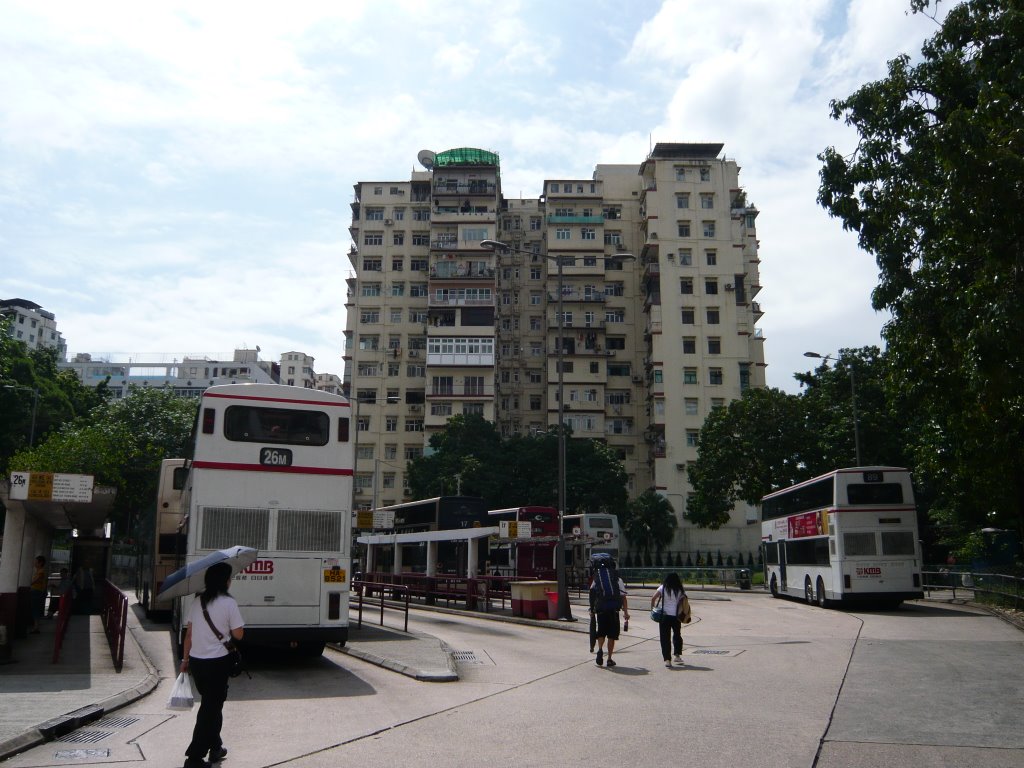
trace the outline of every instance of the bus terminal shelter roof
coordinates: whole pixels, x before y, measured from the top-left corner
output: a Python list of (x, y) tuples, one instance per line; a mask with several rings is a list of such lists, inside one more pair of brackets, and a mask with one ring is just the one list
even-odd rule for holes
[(417, 544), (423, 542), (458, 541), (478, 539), (498, 535), (499, 527), (479, 527), (474, 528), (406, 533), (388, 533), (366, 534), (357, 537), (357, 543), (386, 545), (395, 544)]

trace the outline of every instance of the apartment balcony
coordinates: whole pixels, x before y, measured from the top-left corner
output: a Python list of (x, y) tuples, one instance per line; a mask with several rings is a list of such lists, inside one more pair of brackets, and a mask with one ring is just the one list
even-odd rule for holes
[[(589, 303), (604, 303), (606, 300), (605, 294), (594, 291), (583, 291), (564, 288), (560, 299), (564, 302)], [(549, 302), (554, 303), (558, 303), (559, 297), (557, 293), (549, 293), (547, 296)]]
[(494, 280), (496, 271), (493, 267), (465, 262), (457, 262), (446, 260), (431, 266), (429, 270), (429, 278), (435, 280)]
[(496, 193), (496, 184), (484, 181), (468, 181), (436, 179), (433, 185), (433, 192), (435, 196), (456, 195), (484, 195), (493, 197)]
[(568, 319), (561, 325), (557, 316), (553, 317), (549, 317), (547, 327), (556, 330), (560, 328), (570, 329), (574, 331), (579, 331), (588, 329), (595, 330), (604, 330), (607, 322), (603, 319), (586, 320), (582, 319)]
[(494, 387), (487, 385), (482, 387), (478, 386), (462, 386), (452, 385), (450, 386), (437, 386), (439, 387), (428, 386), (426, 392), (426, 399), (488, 399), (494, 397)]
[(494, 352), (490, 353), (429, 353), (426, 357), (428, 365), (459, 367), (477, 367), (482, 366), (493, 367), (495, 358)]
[(644, 332), (644, 336), (649, 339), (653, 334), (662, 334), (662, 324), (660, 320), (651, 320), (646, 326)]
[(751, 302), (751, 307), (755, 320), (755, 322), (762, 317), (764, 313), (761, 309), (759, 302)]
[(605, 220), (603, 215), (591, 216), (559, 215), (550, 215), (546, 217), (547, 224), (592, 224), (599, 225), (603, 224)]
[[(614, 356), (615, 351), (603, 348), (599, 345), (588, 347), (578, 346), (574, 345), (567, 345), (563, 350), (563, 355), (568, 356), (585, 356), (608, 357)], [(556, 356), (559, 354), (557, 344), (548, 350), (548, 356)]]
[(431, 221), (435, 224), (475, 222), (491, 223), (496, 220), (496, 211), (493, 207), (483, 206), (472, 206), (468, 208), (453, 206), (438, 206), (433, 209)]
[(430, 293), (428, 301), (428, 307), (491, 307), (495, 306), (495, 297), (493, 294), (489, 296), (453, 296), (449, 295), (443, 296), (439, 296), (434, 293)]

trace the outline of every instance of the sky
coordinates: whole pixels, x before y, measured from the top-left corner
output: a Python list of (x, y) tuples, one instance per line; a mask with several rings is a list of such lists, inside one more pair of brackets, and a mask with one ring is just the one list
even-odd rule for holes
[(885, 317), (869, 305), (878, 270), (873, 259), (816, 202), (820, 151), (831, 145), (848, 154), (856, 146), (856, 132), (829, 117), (829, 103), (886, 74), (886, 63), (903, 52), (918, 59), (922, 42), (936, 31), (935, 20), (908, 12), (909, 0), (630, 0), (512, 0), (304, 2), (81, 2), (0, 0), (0, 299), (25, 298), (54, 313), (71, 355), (167, 363), (187, 355), (229, 360), (234, 349), (260, 347), (263, 360), (294, 350), (314, 355), (316, 372), (340, 373), (354, 182), (408, 180), (419, 150), (475, 146), (500, 154), (504, 196), (538, 198), (545, 178), (590, 178), (597, 163), (640, 163), (656, 142), (720, 142), (741, 167), (740, 180), (757, 209), (767, 384), (796, 393), (793, 373), (814, 367), (802, 354), (879, 344)]

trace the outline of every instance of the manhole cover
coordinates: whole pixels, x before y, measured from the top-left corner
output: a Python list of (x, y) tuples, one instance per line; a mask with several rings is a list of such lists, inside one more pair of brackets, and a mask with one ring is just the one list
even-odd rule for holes
[(63, 743), (96, 743), (110, 736), (111, 732), (107, 731), (77, 730), (62, 737), (58, 740)]
[(71, 750), (59, 750), (54, 754), (55, 759), (75, 759), (98, 758), (105, 758), (110, 757), (110, 749), (73, 749)]

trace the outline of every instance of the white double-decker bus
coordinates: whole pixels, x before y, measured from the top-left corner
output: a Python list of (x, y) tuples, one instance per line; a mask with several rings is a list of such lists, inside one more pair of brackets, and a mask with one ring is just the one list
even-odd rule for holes
[(837, 470), (765, 496), (761, 503), (763, 556), (766, 582), (773, 596), (790, 595), (824, 607), (830, 602), (879, 604), (894, 607), (904, 600), (922, 598), (921, 557), (916, 511), (910, 474), (906, 469), (889, 467), (864, 467)]
[[(320, 654), (326, 642), (346, 643), (348, 634), (354, 447), (350, 441), (350, 405), (345, 397), (298, 387), (264, 384), (210, 386), (202, 395), (197, 421), (195, 445), (182, 502), (187, 533), (186, 561), (190, 562), (217, 550), (241, 544), (258, 550), (258, 559), (235, 577), (230, 587), (246, 623), (245, 643), (288, 647), (307, 654)], [(180, 637), (192, 596), (175, 601), (174, 622)]]
[(169, 614), (173, 604), (168, 600), (157, 600), (156, 596), (162, 586), (164, 578), (183, 564), (186, 546), (181, 530), (183, 517), (182, 496), (186, 484), (188, 469), (184, 458), (162, 459), (159, 474), (152, 547), (149, 554), (140, 559), (140, 577), (137, 582), (136, 595), (147, 616), (152, 618), (156, 614)]

